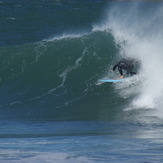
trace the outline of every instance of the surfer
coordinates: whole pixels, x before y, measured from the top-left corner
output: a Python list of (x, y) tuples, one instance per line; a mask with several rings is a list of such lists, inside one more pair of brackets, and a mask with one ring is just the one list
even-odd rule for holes
[(126, 70), (126, 74), (129, 75), (135, 75), (138, 73), (134, 72), (133, 73), (133, 68), (134, 68), (133, 64), (134, 60), (129, 58), (128, 59), (124, 58), (123, 58), (117, 62), (113, 67), (113, 73), (118, 66), (118, 68), (119, 72), (121, 76), (120, 75), (119, 79), (123, 79), (124, 77), (123, 70)]

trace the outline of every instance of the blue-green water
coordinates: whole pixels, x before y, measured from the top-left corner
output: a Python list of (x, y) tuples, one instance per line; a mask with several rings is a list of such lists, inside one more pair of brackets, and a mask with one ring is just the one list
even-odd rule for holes
[[(21, 1), (2, 0), (0, 3), (0, 56), (0, 162), (5, 163), (42, 163), (66, 163), (79, 162), (94, 163), (99, 162), (104, 163), (108, 162), (113, 163), (159, 163), (163, 162), (163, 111), (162, 107), (163, 91), (163, 77), (162, 73), (163, 51), (163, 32), (162, 28), (163, 24), (163, 3), (160, 1), (135, 1), (73, 0), (53, 0)], [(118, 76), (118, 70), (114, 73), (110, 72), (115, 62), (124, 55), (138, 60), (137, 75), (122, 83), (97, 85), (98, 79), (107, 77), (114, 78)]]

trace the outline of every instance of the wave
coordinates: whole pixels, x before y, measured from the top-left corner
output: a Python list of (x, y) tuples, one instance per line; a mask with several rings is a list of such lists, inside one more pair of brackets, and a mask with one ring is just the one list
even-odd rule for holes
[(115, 48), (113, 38), (110, 34), (103, 32), (92, 32), (92, 33), (81, 35), (66, 35), (59, 37), (45, 40), (32, 44), (28, 44), (12, 47), (1, 47), (0, 61), (1, 69), (0, 67), (1, 80), (0, 85), (1, 99), (0, 97), (1, 104), (0, 108), (1, 114), (1, 118), (6, 118), (6, 116), (17, 118), (31, 118), (66, 119), (90, 119), (89, 111), (93, 112), (91, 116), (95, 118), (98, 114), (99, 107), (95, 107), (96, 101), (100, 93), (99, 89), (95, 84), (98, 78), (108, 70), (113, 57), (117, 51), (116, 46)]
[[(123, 111), (138, 109), (157, 109), (160, 111), (154, 113), (161, 115), (162, 102), (163, 80), (162, 72), (163, 68), (162, 63), (162, 40), (161, 36), (162, 32), (162, 3), (153, 3), (137, 2), (116, 3), (111, 5), (106, 11), (106, 15), (101, 23), (94, 25), (92, 31), (85, 33), (79, 32), (75, 34), (64, 34), (49, 38), (36, 43), (22, 45), (10, 47), (0, 47), (0, 99), (1, 103), (0, 108), (0, 113), (1, 119), (11, 118), (22, 119), (26, 118), (35, 119), (70, 120), (98, 120), (102, 119), (111, 120), (120, 116)], [(109, 72), (115, 62), (123, 55), (134, 58), (140, 62), (141, 66), (139, 74), (131, 79), (129, 83), (120, 83), (113, 85), (106, 85), (96, 86), (97, 80), (105, 76), (113, 77)], [(114, 75), (119, 75), (118, 72)]]
[(136, 96), (132, 101), (129, 107), (131, 109), (139, 108), (148, 109), (150, 108), (159, 110), (159, 115), (163, 114), (162, 113), (163, 85), (163, 78), (162, 74), (163, 66), (163, 54), (162, 56), (163, 51), (162, 42), (163, 44), (162, 33), (163, 35), (162, 26), (163, 25), (162, 18), (163, 4), (160, 2), (153, 2), (149, 3), (145, 2), (140, 2), (142, 1), (136, 2), (132, 2), (127, 5), (122, 7), (123, 4), (118, 6), (117, 5), (113, 6), (111, 10), (106, 13), (106, 17), (104, 22), (100, 25), (94, 26), (94, 31), (106, 31), (111, 32), (114, 37), (116, 44), (120, 45), (120, 56), (126, 56), (134, 58), (141, 62), (141, 69), (139, 75), (139, 82), (138, 86), (134, 89), (130, 87), (124, 89), (124, 94), (135, 94)]

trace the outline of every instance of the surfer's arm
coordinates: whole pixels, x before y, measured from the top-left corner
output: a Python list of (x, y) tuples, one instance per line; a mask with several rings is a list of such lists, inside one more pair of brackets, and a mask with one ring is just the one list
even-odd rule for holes
[(117, 66), (118, 66), (119, 62), (117, 63), (113, 66), (113, 70), (114, 72)]
[(113, 71), (116, 69), (118, 65), (124, 62), (124, 58), (123, 58), (117, 62), (113, 67)]

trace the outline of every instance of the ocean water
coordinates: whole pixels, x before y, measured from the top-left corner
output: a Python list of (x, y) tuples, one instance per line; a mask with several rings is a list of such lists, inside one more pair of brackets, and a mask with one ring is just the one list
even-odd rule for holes
[[(116, 1), (94, 0), (23, 0), (0, 0), (0, 58), (0, 163), (109, 163), (159, 163), (163, 162), (163, 53), (163, 3), (160, 1)], [(102, 78), (108, 77), (113, 78), (119, 76), (118, 71), (111, 73), (110, 71), (115, 62), (123, 56), (131, 57), (138, 61), (136, 68), (138, 75), (131, 77), (125, 82), (115, 84), (109, 83), (97, 85), (97, 81)]]

